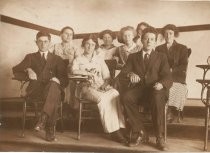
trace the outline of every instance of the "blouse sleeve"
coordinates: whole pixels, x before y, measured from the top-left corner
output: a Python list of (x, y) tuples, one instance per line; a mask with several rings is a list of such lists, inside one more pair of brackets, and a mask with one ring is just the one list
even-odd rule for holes
[(73, 61), (73, 63), (71, 69), (73, 71), (81, 69), (79, 67), (79, 58), (75, 58)]
[(74, 48), (74, 58), (76, 58), (80, 56), (81, 54), (80, 50), (78, 48)]

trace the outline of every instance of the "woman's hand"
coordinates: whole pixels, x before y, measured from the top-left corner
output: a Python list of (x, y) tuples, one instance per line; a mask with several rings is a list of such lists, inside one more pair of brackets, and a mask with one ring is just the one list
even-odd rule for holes
[(109, 84), (109, 79), (107, 79), (107, 81), (106, 79), (104, 83), (100, 88), (100, 90), (106, 91), (110, 89), (111, 87)]
[(109, 85), (105, 83), (99, 88), (102, 90), (106, 91), (108, 86)]

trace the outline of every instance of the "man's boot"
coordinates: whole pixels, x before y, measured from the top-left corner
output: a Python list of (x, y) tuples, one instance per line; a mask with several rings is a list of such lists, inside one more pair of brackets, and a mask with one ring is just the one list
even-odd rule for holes
[(55, 135), (55, 125), (47, 127), (46, 128), (46, 137), (45, 137), (47, 141), (50, 141), (51, 142), (56, 140)]
[(43, 112), (40, 117), (37, 124), (36, 125), (34, 129), (37, 131), (43, 130), (45, 127), (46, 123), (48, 119), (48, 115), (47, 114)]

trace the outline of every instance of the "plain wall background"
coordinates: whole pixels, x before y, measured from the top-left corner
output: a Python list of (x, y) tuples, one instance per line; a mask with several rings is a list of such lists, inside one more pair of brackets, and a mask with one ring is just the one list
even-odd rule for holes
[[(159, 28), (169, 23), (172, 23), (178, 26), (196, 25), (205, 24), (210, 24), (210, 2), (189, 1), (185, 2), (160, 1), (122, 0), (29, 0), (0, 0), (0, 14), (6, 15), (12, 17), (36, 24), (59, 30), (63, 27), (68, 25), (74, 28), (76, 33), (100, 32), (105, 29), (118, 30), (124, 26), (130, 25), (136, 27), (139, 22), (145, 21), (155, 27)], [(2, 22), (0, 24), (1, 33), (0, 38), (0, 97), (7, 97), (18, 96), (18, 82), (11, 80), (12, 76), (11, 68), (22, 60), (27, 53), (38, 51), (34, 42), (37, 31), (20, 27)], [(186, 32), (180, 33), (180, 36), (177, 41), (186, 45), (193, 50), (189, 60), (187, 81), (189, 92), (188, 98), (200, 98), (201, 84), (196, 83), (195, 79), (202, 78), (202, 71), (194, 66), (197, 64), (206, 64), (207, 57), (210, 56), (210, 31), (198, 31), (194, 32)], [(60, 42), (60, 37), (52, 35), (52, 44)], [(80, 47), (80, 40), (76, 40), (75, 44)]]

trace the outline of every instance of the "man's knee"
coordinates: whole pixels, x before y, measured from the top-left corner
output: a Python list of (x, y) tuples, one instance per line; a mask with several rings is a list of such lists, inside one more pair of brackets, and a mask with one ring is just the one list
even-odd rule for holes
[(50, 95), (52, 95), (50, 93), (58, 95), (61, 95), (61, 88), (59, 84), (53, 81), (50, 81), (46, 88), (45, 89), (45, 94)]
[(128, 104), (132, 102), (133, 100), (134, 102), (134, 95), (133, 95), (128, 91), (126, 92), (122, 95), (121, 94), (121, 99), (124, 104)]
[(154, 90), (152, 93), (152, 101), (150, 102), (157, 104), (157, 105), (164, 104), (165, 104), (167, 100), (166, 99), (166, 92), (163, 90)]

